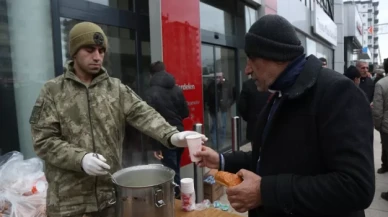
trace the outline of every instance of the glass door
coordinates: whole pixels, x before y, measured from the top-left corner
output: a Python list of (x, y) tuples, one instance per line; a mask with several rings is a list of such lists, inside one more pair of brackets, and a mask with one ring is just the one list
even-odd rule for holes
[(204, 114), (204, 125), (205, 133), (209, 138), (209, 143), (212, 148), (220, 152), (221, 152), (231, 149), (232, 134), (231, 127), (231, 118), (236, 115), (236, 92), (235, 90), (238, 85), (236, 83), (236, 77), (238, 73), (236, 70), (236, 53), (235, 49), (231, 49), (224, 47), (206, 44), (202, 44), (201, 50), (203, 73)]

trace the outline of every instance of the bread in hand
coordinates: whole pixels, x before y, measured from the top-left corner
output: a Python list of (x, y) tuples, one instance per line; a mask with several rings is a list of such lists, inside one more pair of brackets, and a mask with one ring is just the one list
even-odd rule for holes
[(215, 177), (214, 177), (216, 182), (227, 187), (232, 187), (240, 184), (243, 180), (242, 178), (235, 174), (227, 172), (222, 171), (218, 171), (215, 175)]

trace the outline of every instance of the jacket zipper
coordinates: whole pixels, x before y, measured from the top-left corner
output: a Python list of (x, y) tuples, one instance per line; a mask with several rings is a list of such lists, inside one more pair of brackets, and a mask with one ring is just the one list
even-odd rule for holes
[[(86, 89), (87, 94), (88, 108), (88, 112), (90, 127), (92, 137), (93, 151), (96, 155), (97, 154), (96, 151), (94, 135), (92, 122), (91, 117), (90, 99), (89, 92), (89, 88)], [(100, 211), (98, 203), (97, 188), (97, 175), (95, 178), (95, 194), (97, 206), (98, 211)]]

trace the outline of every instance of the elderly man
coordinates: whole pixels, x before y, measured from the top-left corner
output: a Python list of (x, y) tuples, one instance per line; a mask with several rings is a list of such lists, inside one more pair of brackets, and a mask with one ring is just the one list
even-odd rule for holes
[(369, 66), (367, 62), (363, 61), (357, 61), (356, 66), (359, 71), (360, 71), (361, 75), (360, 83), (359, 87), (365, 92), (370, 103), (373, 101), (374, 89), (374, 83), (372, 79), (371, 80), (371, 75), (369, 72)]
[(240, 152), (220, 154), (205, 146), (195, 155), (202, 158), (198, 165), (236, 173), (245, 180), (239, 185), (227, 189), (227, 195), (232, 207), (239, 212), (249, 211), (249, 216), (285, 217), (287, 216), (302, 217), (323, 216), (328, 217), (356, 217), (365, 216), (364, 211), (372, 202), (375, 189), (373, 150), (373, 122), (370, 106), (361, 90), (349, 79), (339, 73), (324, 67), (319, 59), (312, 55), (306, 58), (304, 54), (304, 50), (293, 26), (283, 17), (276, 15), (266, 15), (252, 25), (245, 37), (245, 51), (249, 59), (248, 63), (253, 69), (252, 77), (260, 91), (270, 90), (273, 95), (259, 117), (251, 152)]

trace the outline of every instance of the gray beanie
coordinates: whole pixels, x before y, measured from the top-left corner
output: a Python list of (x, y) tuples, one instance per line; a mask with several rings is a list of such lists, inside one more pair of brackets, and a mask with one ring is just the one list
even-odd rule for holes
[(265, 59), (276, 61), (289, 61), (293, 60), (304, 53), (304, 49), (301, 43), (296, 34), (296, 31), (292, 24), (283, 17), (278, 15), (265, 15), (254, 23), (246, 34), (245, 37), (245, 51), (248, 57), (259, 57)]

